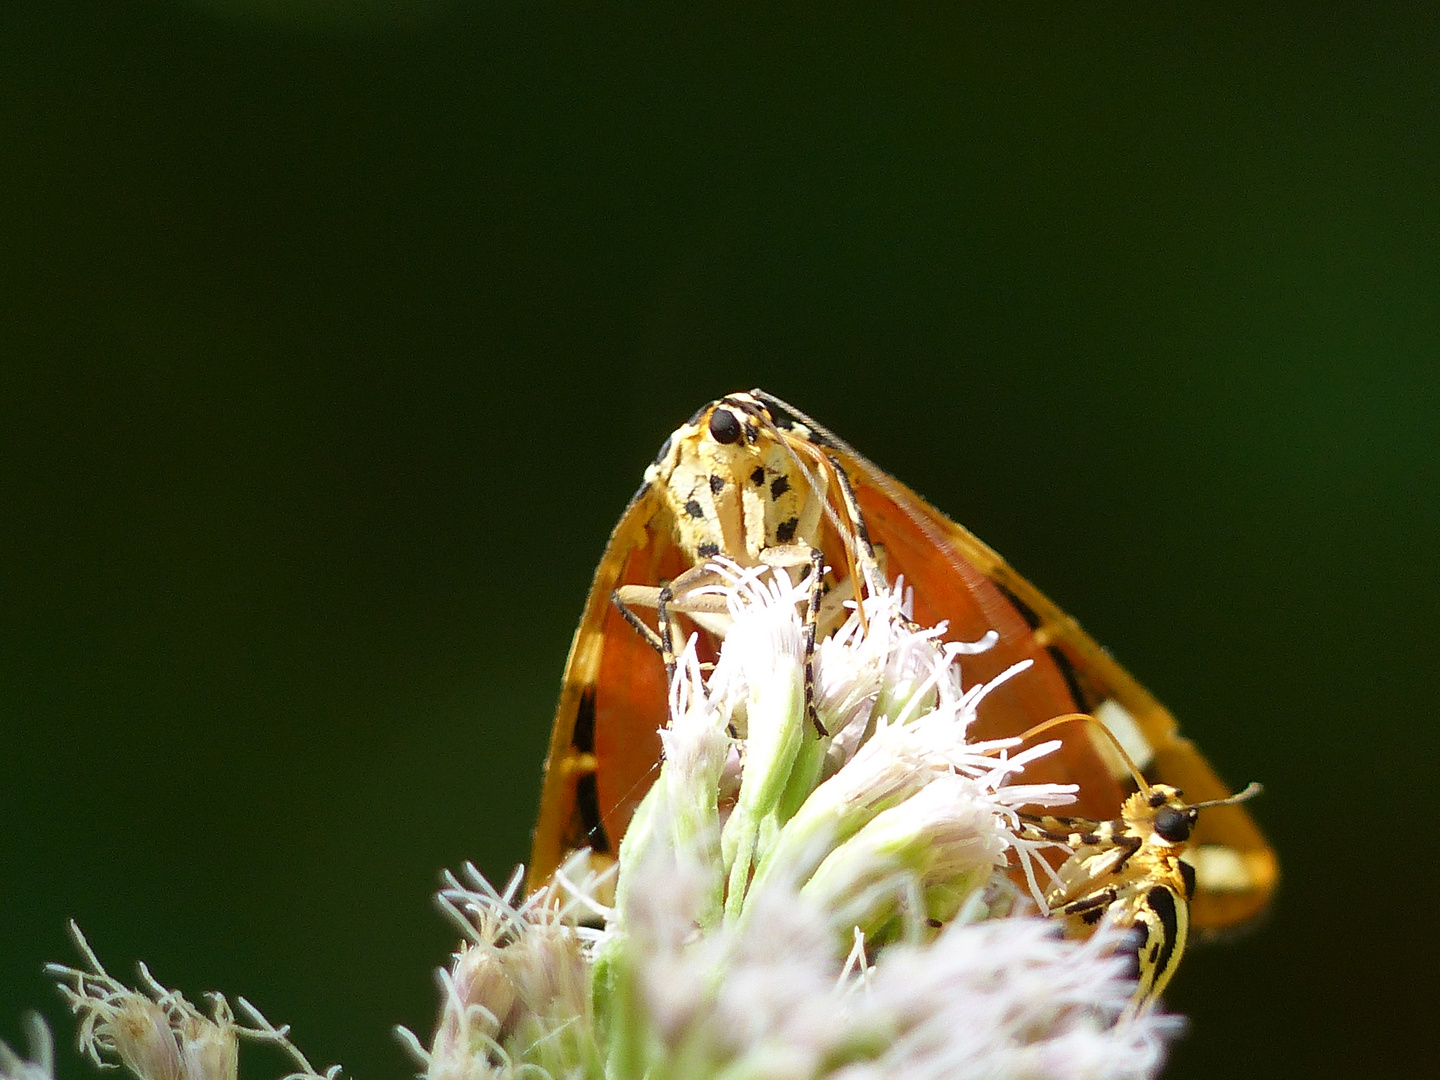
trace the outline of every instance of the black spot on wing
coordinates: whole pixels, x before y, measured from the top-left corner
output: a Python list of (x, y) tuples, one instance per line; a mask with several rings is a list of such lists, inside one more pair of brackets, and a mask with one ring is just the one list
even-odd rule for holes
[(720, 551), (718, 544), (712, 542), (709, 542), (698, 545), (697, 549), (697, 553), (700, 558), (705, 559), (712, 558), (718, 555)]
[(1084, 923), (1092, 926), (1096, 924), (1103, 918), (1105, 911), (1103, 908), (1092, 908), (1082, 913), (1081, 918)]
[(796, 421), (792, 415), (772, 400), (768, 402), (766, 406), (772, 421), (776, 427), (785, 430), (790, 430), (794, 428)]
[[(1116, 874), (1122, 873), (1131, 857), (1139, 851), (1142, 845), (1141, 837), (1127, 835), (1120, 835), (1116, 834), (1114, 840), (1116, 846), (1123, 849), (1123, 853), (1111, 868), (1111, 873)], [(1123, 828), (1123, 822), (1115, 822), (1114, 826), (1116, 830)]]
[(1091, 712), (1095, 703), (1089, 700), (1080, 683), (1076, 670), (1069, 658), (1059, 646), (1049, 646), (1046, 651), (1058, 668), (1074, 700), (1077, 710), (1083, 712)]
[(709, 487), (712, 495), (718, 495), (723, 489), (725, 485), (725, 480), (722, 476), (711, 474), (708, 479)]
[(1005, 585), (999, 581), (993, 581), (993, 583), (1020, 614), (1030, 628), (1034, 630), (1040, 626), (1041, 620), (1038, 614)]
[(627, 505), (627, 509), (633, 506), (644, 498), (651, 487), (651, 482), (647, 480), (643, 481), (632, 495)]
[(685, 513), (692, 518), (698, 519), (704, 517), (704, 509), (698, 501), (691, 499), (685, 505)]
[(577, 781), (576, 798), (576, 805), (584, 830), (586, 842), (596, 853), (607, 854), (612, 850), (610, 841), (601, 817), (597, 781), (593, 772), (580, 776)]
[(594, 753), (594, 744), (596, 717), (596, 692), (594, 687), (590, 687), (582, 693), (578, 706), (572, 736), (572, 746), (578, 753), (589, 754)]
[(749, 479), (757, 487), (764, 484), (766, 474), (763, 466), (757, 466), (750, 475)]
[(770, 495), (772, 500), (777, 500), (790, 489), (790, 483), (788, 477), (784, 475), (780, 475), (773, 480), (770, 486)]
[(1114, 889), (1107, 889), (1101, 892), (1071, 903), (1064, 908), (1065, 913), (1072, 915), (1093, 910), (1102, 911), (1116, 900), (1116, 895)]
[(798, 528), (798, 517), (792, 517), (783, 522), (779, 523), (776, 528), (776, 538), (779, 544), (787, 544), (792, 541)]

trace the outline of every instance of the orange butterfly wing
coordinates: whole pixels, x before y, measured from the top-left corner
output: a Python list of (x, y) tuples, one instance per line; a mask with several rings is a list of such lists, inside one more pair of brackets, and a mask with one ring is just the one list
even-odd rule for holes
[[(659, 730), (668, 720), (668, 689), (663, 665), (651, 645), (626, 621), (610, 599), (622, 584), (657, 585), (683, 573), (691, 565), (676, 543), (653, 486), (641, 487), (613, 531), (596, 572), (569, 654), (548, 753), (528, 878), (533, 889), (548, 880), (570, 852), (587, 846), (599, 856), (613, 857), (635, 810), (657, 776), (661, 753)], [(714, 660), (718, 649), (711, 635), (702, 631), (696, 653), (702, 662)], [(676, 616), (682, 635), (690, 626), (684, 616)]]
[(667, 720), (667, 689), (664, 670), (650, 645), (623, 619), (610, 598), (620, 584), (650, 584), (683, 571), (687, 567), (664, 522), (657, 520), (658, 502), (651, 487), (641, 488), (613, 531), (597, 570), (568, 659), (546, 764), (539, 815), (533, 841), (529, 880), (533, 888), (547, 881), (571, 850), (588, 846), (601, 855), (613, 855), (635, 806), (648, 788), (662, 753), (657, 729)]
[[(1233, 793), (1190, 741), (1180, 736), (1175, 718), (1069, 616), (1011, 568), (996, 552), (813, 420), (758, 388), (750, 393), (765, 404), (783, 429), (799, 421), (848, 474), (871, 540), (885, 551), (888, 577), (902, 575), (915, 589), (915, 619), (924, 626), (948, 619), (950, 640), (974, 640), (991, 627), (1001, 636), (994, 650), (961, 660), (967, 682), (988, 679), (1018, 660), (1031, 658), (1035, 665), (987, 698), (974, 730), (978, 739), (1016, 735), (1049, 717), (1072, 711), (1094, 712), (1109, 703), (1118, 705), (1150, 750), (1149, 779), (1181, 789), (1190, 803), (1223, 798)], [(1207, 808), (1200, 816), (1186, 855), (1196, 865), (1198, 886), (1190, 905), (1191, 928), (1202, 936), (1214, 936), (1263, 914), (1279, 881), (1278, 859), (1246, 808), (1232, 805)], [(1080, 783), (1082, 791), (1075, 812), (1098, 819), (1116, 818), (1129, 785), (1120, 781), (1102, 759), (1086, 729), (1077, 725), (1072, 733), (1054, 730), (1065, 742), (1058, 753), (1026, 770), (1026, 780)]]
[[(915, 589), (915, 617), (923, 626), (948, 619), (950, 640), (973, 640), (989, 626), (997, 630), (1001, 640), (991, 652), (962, 659), (962, 669), (972, 679), (987, 679), (1017, 660), (1031, 658), (1035, 666), (987, 698), (974, 731), (979, 739), (1018, 734), (1048, 717), (1071, 711), (1093, 712), (1106, 701), (1116, 701), (1132, 719), (1153, 753), (1149, 779), (1181, 789), (1190, 803), (1223, 798), (1232, 793), (1190, 741), (1179, 736), (1175, 718), (1065, 613), (1006, 564), (992, 549), (841, 443), (836, 456), (850, 475), (873, 542), (885, 549), (889, 576), (903, 575)], [(1264, 911), (1278, 880), (1278, 860), (1245, 807), (1217, 805), (1202, 812), (1189, 848), (1200, 882), (1189, 911), (1193, 928), (1202, 933), (1238, 926)], [(1126, 791), (1100, 759), (1085, 728), (1077, 727), (1056, 755), (1027, 769), (1026, 781), (1079, 782), (1082, 791), (1074, 812), (1098, 819), (1115, 818)]]
[[(914, 619), (924, 627), (947, 621), (946, 640), (976, 641), (992, 628), (1000, 637), (994, 647), (980, 654), (961, 658), (960, 667), (966, 686), (990, 680), (1018, 662), (1029, 660), (1032, 666), (987, 696), (970, 731), (976, 740), (1015, 736), (1051, 717), (1081, 710), (1056, 659), (1036, 638), (1019, 609), (1001, 590), (942, 536), (932, 535), (944, 520), (917, 499), (909, 499), (897, 487), (881, 491), (855, 461), (846, 462), (873, 543), (883, 551), (888, 576), (893, 580), (903, 575), (906, 585), (914, 588)], [(1113, 816), (1123, 796), (1120, 788), (1082, 729), (1057, 729), (1044, 737), (1063, 739), (1059, 751), (1025, 768), (1024, 782), (1077, 783), (1081, 788), (1072, 812), (1101, 819)]]

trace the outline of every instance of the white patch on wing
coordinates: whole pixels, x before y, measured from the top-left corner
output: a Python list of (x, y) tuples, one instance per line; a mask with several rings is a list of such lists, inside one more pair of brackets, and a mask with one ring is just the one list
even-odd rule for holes
[[(1115, 738), (1139, 771), (1147, 768), (1154, 758), (1154, 750), (1131, 714), (1117, 701), (1112, 698), (1102, 702), (1094, 709), (1094, 715)], [(1108, 739), (1096, 732), (1091, 732), (1091, 738), (1112, 776), (1118, 780), (1129, 780), (1131, 776), (1129, 769)]]
[(1213, 892), (1244, 892), (1254, 887), (1255, 881), (1242, 853), (1227, 846), (1210, 844), (1192, 848), (1183, 858), (1195, 868), (1198, 887)]

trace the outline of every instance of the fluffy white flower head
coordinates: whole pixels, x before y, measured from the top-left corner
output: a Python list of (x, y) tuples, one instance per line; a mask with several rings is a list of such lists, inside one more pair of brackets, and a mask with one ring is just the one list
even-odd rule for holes
[[(711, 566), (730, 616), (718, 661), (708, 676), (688, 646), (678, 663), (660, 777), (638, 811), (621, 848), (616, 900), (595, 955), (595, 1000), (608, 1076), (685, 1077), (963, 1076), (1144, 1077), (1157, 1072), (1173, 1021), (1155, 1014), (1123, 1015), (1132, 991), (1111, 936), (1068, 942), (1035, 909), (1043, 904), (1036, 874), (1051, 873), (1035, 842), (1018, 835), (1018, 807), (1065, 805), (1074, 788), (1024, 782), (1025, 766), (1055, 749), (1053, 742), (1017, 752), (1018, 740), (967, 743), (966, 733), (990, 694), (1027, 672), (1023, 663), (984, 683), (965, 679), (965, 658), (992, 646), (993, 634), (972, 644), (945, 643), (940, 628), (916, 627), (902, 590), (876, 590), (810, 653), (806, 648), (809, 587), (799, 575), (720, 562)], [(1011, 884), (1013, 867), (1023, 869), (1029, 889)], [(813, 688), (815, 714), (807, 713), (807, 681)]]
[(237, 1024), (228, 1001), (218, 993), (208, 994), (212, 1014), (205, 1016), (178, 991), (162, 986), (142, 963), (138, 966), (141, 990), (128, 987), (107, 973), (77, 925), (70, 923), (71, 938), (87, 964), (83, 969), (57, 964), (47, 965), (47, 972), (58, 979), (60, 991), (79, 1020), (79, 1050), (100, 1068), (122, 1065), (139, 1080), (237, 1080), (240, 1038), (267, 1043), (282, 1049), (295, 1068), (284, 1080), (337, 1080), (339, 1065), (318, 1073), (288, 1037), (288, 1027), (275, 1027), (243, 997), (236, 1000), (249, 1025)]
[[(1055, 876), (1034, 831), (1021, 828), (1020, 807), (1064, 806), (1074, 787), (1026, 782), (1025, 768), (1060, 744), (1020, 748), (1020, 739), (969, 742), (968, 733), (990, 696), (1029, 672), (1025, 661), (984, 682), (967, 677), (967, 659), (994, 646), (993, 632), (972, 643), (945, 642), (944, 627), (918, 627), (907, 591), (873, 583), (861, 605), (824, 606), (802, 572), (719, 561), (708, 566), (710, 582), (689, 593), (723, 601), (723, 641), (713, 669), (699, 663), (693, 638), (677, 656), (659, 775), (626, 829), (617, 865), (594, 875), (588, 852), (577, 852), (551, 880), (522, 899), (520, 873), (496, 890), (471, 866), (447, 880), (437, 900), (463, 937), (448, 968), (438, 973), (441, 1014), (429, 1045), (399, 1030), (426, 1080), (877, 1080), (882, 1077), (1089, 1080), (1142, 1080), (1157, 1074), (1177, 1019), (1131, 1006), (1134, 990), (1115, 930), (1105, 925), (1087, 942), (1067, 941), (1045, 914), (1040, 875)], [(77, 929), (73, 933), (84, 967), (50, 966), (78, 1019), (80, 1048), (97, 1066), (126, 1068), (137, 1080), (238, 1080), (240, 1041), (268, 1041), (291, 1057), (291, 1080), (337, 1080), (338, 1066), (318, 1074), (279, 1029), (240, 997), (241, 1025), (224, 997), (212, 993), (208, 1017), (140, 966), (140, 988), (129, 988), (106, 972)], [(0, 1042), (0, 1080), (54, 1080), (49, 1032), (35, 1020), (30, 1060)]]
[(1, 1039), (0, 1041), (0, 1080), (54, 1080), (54, 1052), (53, 1039), (48, 1026), (40, 1015), (32, 1012), (25, 1016), (26, 1033), (31, 1055), (29, 1059), (23, 1058)]

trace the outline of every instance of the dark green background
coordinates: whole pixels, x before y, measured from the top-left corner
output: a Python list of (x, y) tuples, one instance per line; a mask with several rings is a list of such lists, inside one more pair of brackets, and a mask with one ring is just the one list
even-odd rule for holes
[[(61, 0), (6, 0), (0, 17), (0, 1036), (16, 1043), (25, 1007), (61, 1013), (38, 968), (68, 953), (63, 920), (74, 915), (118, 975), (142, 957), (172, 986), (247, 995), (322, 1062), (340, 1061), (361, 1080), (408, 1074), (388, 1025), (430, 1026), (431, 976), (452, 938), (427, 901), (439, 868), (470, 857), (497, 878), (525, 855), (550, 713), (570, 634), (607, 531), (664, 435), (710, 397), (759, 383), (812, 413), (991, 542), (1116, 651), (1176, 711), (1227, 778), (1267, 782), (1256, 812), (1279, 848), (1287, 875), (1268, 926), (1238, 945), (1192, 952), (1169, 1000), (1194, 1019), (1170, 1077), (1403, 1075), (1431, 1040), (1434, 970), (1437, 546), (1440, 535), (1440, 27), (1428, 17), (1322, 6), (1201, 15), (1111, 7), (1062, 17), (922, 9), (778, 15), (482, 2), (312, 4), (316, 18), (272, 19), (275, 3), (82, 5)], [(67, 1048), (63, 1077), (87, 1075)]]

